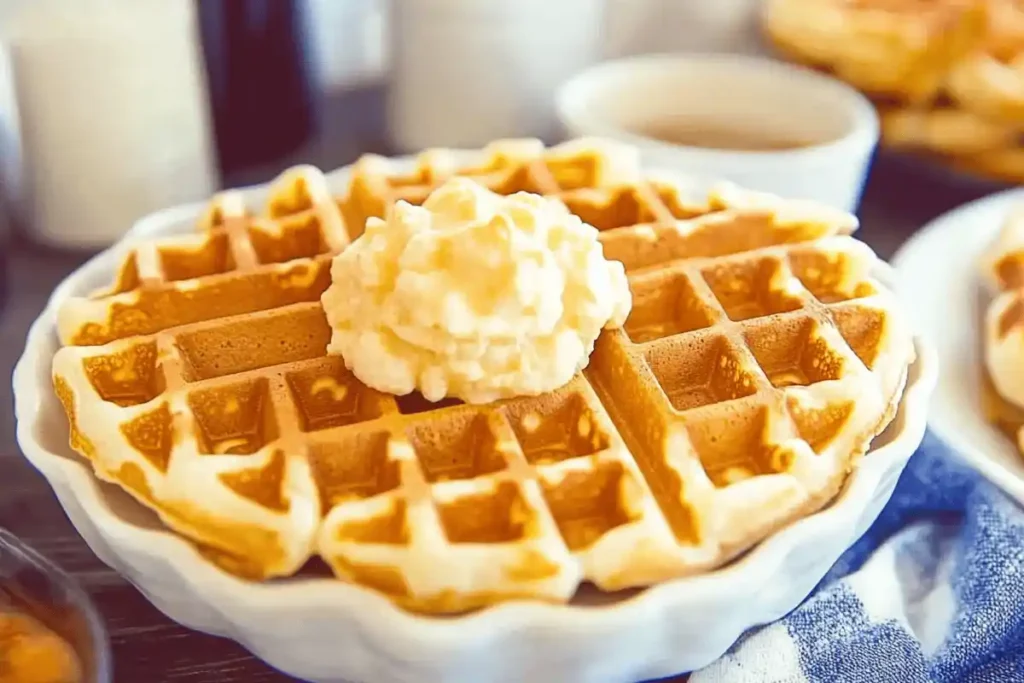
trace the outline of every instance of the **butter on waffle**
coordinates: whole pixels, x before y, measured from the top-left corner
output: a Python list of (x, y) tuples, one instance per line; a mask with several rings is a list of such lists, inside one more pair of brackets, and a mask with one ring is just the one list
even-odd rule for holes
[(947, 78), (946, 89), (953, 101), (966, 110), (995, 122), (1015, 125), (1019, 130), (1024, 124), (1024, 42), (1018, 51), (1001, 57), (986, 51), (980, 51), (961, 60), (953, 67)]
[(778, 48), (796, 61), (834, 72), (837, 76), (869, 94), (917, 104), (929, 101), (937, 94), (951, 66), (978, 45), (987, 30), (987, 6), (980, 0), (768, 0), (764, 8), (764, 31)]
[(331, 333), (319, 302), (303, 301), (180, 325), (176, 318), (158, 318), (159, 331), (93, 346), (65, 345), (54, 358), (54, 384), (70, 418), (72, 446), (89, 459), (100, 477), (120, 484), (224, 568), (254, 578), (291, 575), (312, 555), (320, 555), (340, 578), (377, 590), (408, 609), (451, 613), (517, 597), (566, 602), (585, 579), (606, 590), (640, 586), (717, 567), (784, 525), (819, 508), (834, 496), (870, 440), (892, 420), (913, 355), (912, 341), (890, 293), (871, 276), (878, 259), (850, 236), (856, 220), (832, 210), (724, 187), (699, 200), (688, 199), (678, 183), (641, 174), (635, 151), (589, 140), (546, 149), (535, 141), (505, 141), (485, 149), (481, 163), (466, 167), (456, 153), (434, 150), (420, 156), (413, 171), (376, 156), (353, 166), (347, 191), (336, 203), (350, 227), (382, 213), (399, 197), (420, 203), (446, 176), (469, 175), (499, 192), (529, 189), (558, 197), (599, 229), (608, 256), (625, 262), (635, 305), (624, 329), (604, 332), (585, 372), (554, 393), (476, 406), (385, 395), (358, 384), (339, 357), (324, 356)]
[(970, 157), (1004, 151), (1019, 145), (1024, 127), (990, 120), (965, 109), (947, 106), (931, 108), (886, 108), (881, 111), (881, 125), (883, 140), (892, 147), (916, 149), (944, 155)]
[(1024, 2), (1020, 0), (980, 0), (985, 3), (988, 17), (988, 29), (984, 43), (984, 50), (999, 59), (1010, 60), (1024, 48)]
[(986, 312), (983, 334), (985, 364), (991, 391), (986, 393), (986, 409), (991, 420), (1011, 437), (1024, 454), (1024, 205), (1015, 208), (1007, 218), (997, 239), (983, 257), (982, 264), (983, 277), (993, 295)]
[(947, 166), (978, 176), (1015, 183), (1024, 179), (1024, 3), (1020, 0), (770, 0), (765, 6), (764, 31), (792, 60), (831, 72), (875, 98), (881, 117), (883, 142), (888, 147), (925, 154)]

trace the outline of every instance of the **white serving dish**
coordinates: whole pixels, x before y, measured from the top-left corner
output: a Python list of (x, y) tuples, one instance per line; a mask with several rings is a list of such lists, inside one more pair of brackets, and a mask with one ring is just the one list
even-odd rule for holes
[[(404, 612), (376, 593), (331, 579), (303, 577), (260, 584), (247, 582), (227, 574), (205, 561), (188, 542), (164, 529), (154, 516), (117, 488), (97, 481), (87, 464), (68, 449), (66, 419), (51, 387), (51, 358), (56, 349), (55, 312), (63, 300), (109, 282), (120, 258), (134, 240), (188, 230), (201, 207), (194, 205), (165, 210), (141, 220), (120, 244), (89, 261), (60, 285), (30, 331), (26, 349), (13, 375), (19, 442), (28, 460), (46, 477), (75, 527), (99, 557), (138, 587), (160, 611), (187, 627), (237, 640), (274, 667), (310, 681), (518, 683), (529, 679), (602, 683), (645, 680), (701, 668), (716, 659), (748, 628), (778, 619), (802, 601), (842, 553), (867, 528), (887, 502), (900, 473), (924, 435), (927, 404), (936, 380), (935, 354), (927, 344), (917, 339), (918, 361), (912, 366), (897, 417), (848, 481), (837, 500), (826, 510), (790, 525), (729, 566), (707, 575), (668, 582), (646, 590), (611, 596), (585, 589), (568, 607), (529, 602), (508, 603), (457, 618), (429, 618)], [(339, 191), (346, 185), (346, 168), (330, 174), (331, 185)]]
[[(769, 192), (785, 197), (815, 200), (850, 212), (856, 209), (880, 131), (875, 107), (861, 94), (840, 81), (805, 68), (765, 58), (724, 54), (663, 54), (629, 57), (592, 66), (565, 83), (558, 91), (556, 105), (559, 118), (570, 136), (598, 136), (619, 139), (639, 148), (646, 166), (664, 167), (687, 174), (729, 180), (747, 188)], [(806, 146), (773, 150), (716, 149), (669, 143), (646, 134), (651, 126), (672, 126), (689, 125), (699, 130), (735, 131), (803, 142)]]
[(936, 390), (931, 401), (929, 423), (934, 432), (982, 474), (1024, 505), (1024, 459), (1010, 439), (987, 421), (982, 409), (981, 389), (984, 370), (981, 325), (988, 298), (984, 292), (979, 267), (982, 254), (995, 240), (1011, 207), (1024, 202), (1024, 189), (1003, 192), (969, 203), (941, 216), (923, 228), (903, 246), (893, 260), (897, 289), (905, 302), (917, 329), (934, 342), (941, 370)]

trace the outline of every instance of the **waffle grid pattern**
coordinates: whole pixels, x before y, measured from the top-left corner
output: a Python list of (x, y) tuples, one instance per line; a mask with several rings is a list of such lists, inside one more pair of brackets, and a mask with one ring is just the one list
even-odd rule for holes
[(297, 166), (282, 174), (271, 187), (265, 213), (256, 217), (250, 213), (239, 190), (217, 194), (199, 221), (196, 232), (135, 243), (119, 270), (113, 285), (62, 309), (57, 328), (63, 343), (81, 345), (101, 344), (131, 335), (151, 334), (169, 327), (307, 301), (316, 301), (329, 281), (330, 259), (351, 241), (338, 206), (321, 171), (309, 166)]
[(939, 1), (875, 0), (770, 0), (764, 7), (764, 31), (781, 53), (794, 61), (834, 74), (874, 98), (880, 112), (882, 140), (889, 147), (932, 156), (943, 164), (971, 174), (1017, 184), (1024, 178), (1024, 4), (1017, 0), (943, 0)]
[(983, 340), (985, 352), (986, 378), (982, 391), (983, 407), (989, 419), (1015, 443), (1024, 454), (1024, 407), (1010, 397), (1014, 395), (1014, 386), (1020, 376), (1019, 368), (1024, 368), (1024, 263), (1024, 206), (1015, 206), (1006, 218), (997, 238), (984, 255), (981, 264), (983, 279), (988, 285), (992, 297), (987, 306), (983, 331)]
[[(554, 393), (481, 406), (428, 404), (418, 397), (389, 397), (358, 384), (339, 358), (323, 356), (331, 333), (318, 302), (300, 302), (230, 317), (216, 316), (97, 346), (66, 346), (53, 361), (56, 388), (72, 422), (72, 445), (91, 460), (101, 478), (118, 482), (230, 571), (257, 578), (292, 574), (316, 553), (340, 576), (383, 592), (401, 605), (429, 612), (459, 611), (518, 596), (567, 601), (584, 578), (607, 590), (639, 586), (717, 566), (788, 521), (819, 507), (834, 495), (856, 457), (891, 417), (912, 352), (887, 292), (869, 277), (875, 255), (842, 233), (851, 230), (850, 218), (752, 193), (712, 194), (705, 203), (684, 204), (677, 189), (648, 190), (635, 165), (579, 145), (545, 150), (536, 143), (521, 142), (486, 151), (491, 164), (467, 173), (508, 192), (542, 163), (567, 192), (590, 193), (587, 206), (604, 208), (606, 251), (618, 248), (630, 274), (636, 305), (625, 329), (602, 335), (587, 371)], [(383, 209), (400, 193), (419, 202), (452, 165), (440, 151), (421, 155), (417, 174), (403, 178), (382, 167), (388, 160), (366, 158), (353, 169), (350, 194), (337, 203), (350, 226)], [(614, 196), (644, 197), (624, 211)], [(672, 219), (683, 205), (694, 207), (691, 219)], [(618, 227), (646, 216), (663, 222)], [(205, 227), (221, 223), (216, 203)]]
[[(869, 273), (873, 257), (864, 245), (844, 237), (804, 247), (769, 248), (722, 258), (689, 260), (632, 279), (636, 307), (624, 333), (602, 337), (596, 353), (612, 355), (615, 360), (595, 363), (589, 371), (649, 481), (673, 481), (674, 475), (664, 470), (666, 456), (675, 462), (687, 490), (658, 498), (678, 540), (702, 547), (685, 562), (717, 564), (753, 537), (770, 532), (780, 519), (757, 513), (768, 506), (805, 505), (819, 495), (832, 496), (866, 440), (893, 407), (885, 404), (901, 381), (900, 358), (886, 348), (891, 300)], [(777, 482), (779, 488), (765, 487), (763, 477), (775, 474), (792, 475)], [(681, 499), (687, 509), (669, 512)], [(752, 488), (732, 485), (758, 481)]]

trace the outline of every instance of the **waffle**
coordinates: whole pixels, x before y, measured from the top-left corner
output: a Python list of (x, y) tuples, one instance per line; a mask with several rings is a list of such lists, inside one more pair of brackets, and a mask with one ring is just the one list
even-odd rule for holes
[[(269, 206), (288, 206), (320, 216), (320, 249), (299, 260), (230, 272), (248, 283), (257, 302), (233, 313), (152, 308), (122, 274), (112, 291), (97, 299), (67, 301), (62, 335), (69, 342), (54, 357), (54, 383), (71, 425), (71, 445), (91, 462), (100, 478), (119, 484), (226, 570), (254, 579), (294, 575), (313, 555), (321, 556), (336, 576), (375, 590), (406, 608), (429, 613), (458, 612), (513, 598), (569, 601), (582, 580), (609, 592), (714, 569), (786, 524), (823, 506), (835, 495), (871, 439), (891, 421), (913, 358), (911, 339), (890, 293), (872, 277), (875, 254), (848, 235), (857, 225), (850, 215), (724, 186), (696, 200), (678, 182), (641, 173), (635, 150), (589, 140), (546, 149), (538, 141), (503, 141), (484, 150), (480, 164), (465, 165), (464, 157), (440, 149), (421, 154), (411, 168), (381, 157), (365, 157), (353, 167), (341, 195), (328, 203), (313, 175), (284, 176)], [(606, 254), (627, 266), (635, 307), (623, 330), (604, 331), (585, 371), (556, 392), (487, 404), (428, 403), (421, 396), (387, 396), (359, 384), (340, 358), (324, 355), (331, 333), (316, 299), (278, 304), (260, 292), (273, 286), (259, 276), (316, 261), (358, 235), (366, 216), (383, 214), (398, 199), (417, 202), (451, 174), (470, 176), (500, 193), (526, 189), (557, 197), (600, 230)], [(207, 301), (200, 292), (228, 274), (200, 275), (192, 280), (155, 278), (150, 291), (173, 291)], [(251, 217), (232, 203), (243, 226), (271, 220), (282, 239), (303, 222), (282, 209)], [(199, 222), (208, 243), (226, 230), (223, 199), (215, 199), (210, 213), (216, 218)], [(151, 245), (140, 245), (125, 263), (153, 262), (139, 257)], [(291, 192), (288, 178), (302, 177), (306, 192)], [(274, 201), (277, 196), (309, 196), (311, 201)], [(234, 226), (229, 243), (247, 233)]]
[(883, 142), (887, 147), (922, 154), (944, 165), (977, 176), (1018, 184), (1024, 176), (1024, 2), (1011, 0), (770, 0), (765, 9), (764, 30), (780, 51), (793, 60), (835, 74), (875, 99), (881, 117)]
[(74, 298), (58, 311), (58, 333), (62, 344), (95, 345), (134, 335), (151, 334), (170, 327), (303, 302), (317, 301), (329, 282), (331, 257), (350, 242), (340, 210), (323, 175), (314, 167), (298, 166), (281, 175), (272, 185), (263, 215), (252, 215), (240, 191), (220, 192), (204, 211), (194, 231), (152, 241), (140, 240), (120, 265), (114, 283), (85, 298)]
[(933, 108), (896, 108), (886, 109), (881, 112), (881, 125), (883, 140), (893, 148), (915, 149), (956, 157), (974, 157), (1003, 151), (1018, 146), (1022, 136), (1022, 127), (988, 120), (964, 109), (942, 106)]
[(1013, 439), (1024, 454), (1024, 376), (1024, 206), (1018, 206), (1008, 217), (996, 241), (984, 256), (982, 264), (984, 278), (993, 296), (985, 314), (984, 335), (984, 353), (987, 375), (983, 393), (986, 411), (990, 419)]
[(832, 72), (842, 79), (871, 95), (913, 104), (928, 102), (936, 97), (951, 66), (977, 47), (987, 31), (987, 8), (981, 0), (768, 0), (764, 8), (763, 28), (770, 40), (783, 53), (795, 61)]
[(984, 50), (998, 59), (1010, 61), (1024, 48), (1024, 3), (1019, 0), (985, 0), (988, 17), (988, 30), (984, 42)]
[(952, 65), (945, 83), (945, 91), (953, 102), (966, 110), (991, 121), (1020, 126), (1024, 120), (1024, 4), (1017, 0), (989, 0), (986, 4), (989, 17), (988, 28), (981, 42), (976, 48)]

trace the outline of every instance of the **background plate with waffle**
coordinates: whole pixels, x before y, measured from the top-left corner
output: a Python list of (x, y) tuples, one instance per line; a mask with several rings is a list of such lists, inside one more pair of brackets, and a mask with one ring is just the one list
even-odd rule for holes
[[(311, 680), (520, 680), (541, 672), (558, 680), (646, 679), (697, 668), (719, 656), (748, 627), (777, 618), (795, 606), (879, 511), (924, 432), (924, 408), (936, 372), (929, 350), (911, 340), (883, 283), (885, 269), (863, 245), (845, 236), (856, 223), (820, 207), (727, 188), (700, 197), (667, 176), (642, 176), (630, 152), (577, 141), (548, 151), (521, 140), (479, 152), (430, 152), (416, 159), (369, 158), (325, 178), (308, 169), (292, 171), (271, 187), (221, 195), (210, 207), (187, 206), (148, 217), (118, 246), (93, 260), (63, 283), (34, 327), (15, 377), (20, 441), (97, 554), (132, 580), (169, 616), (196, 629), (233, 636), (280, 669)], [(625, 329), (603, 334), (586, 372), (555, 393), (482, 406), (441, 406), (378, 394), (355, 382), (338, 359), (323, 356), (329, 332), (315, 294), (329, 256), (358, 234), (359, 222), (398, 195), (423, 200), (425, 188), (458, 169), (499, 191), (524, 189), (553, 194), (601, 230), (607, 256), (626, 263), (636, 304)], [(502, 603), (447, 619), (417, 617), (393, 604), (420, 611), (445, 612)], [(347, 582), (338, 581), (306, 564), (316, 553)], [(70, 455), (61, 402), (72, 419), (72, 443), (90, 462)], [(869, 439), (892, 418), (863, 459)], [(122, 491), (159, 513), (163, 524)]]
[(997, 299), (998, 288), (991, 282), (990, 268), (1004, 230), (1013, 215), (1024, 203), (1024, 191), (1011, 189), (957, 208), (926, 225), (893, 257), (898, 289), (918, 330), (934, 341), (941, 369), (929, 416), (930, 428), (977, 470), (1024, 504), (1024, 459), (1016, 444), (1024, 413), (999, 396), (986, 368), (986, 319), (1013, 307), (1005, 304), (1019, 299), (1012, 288)]

